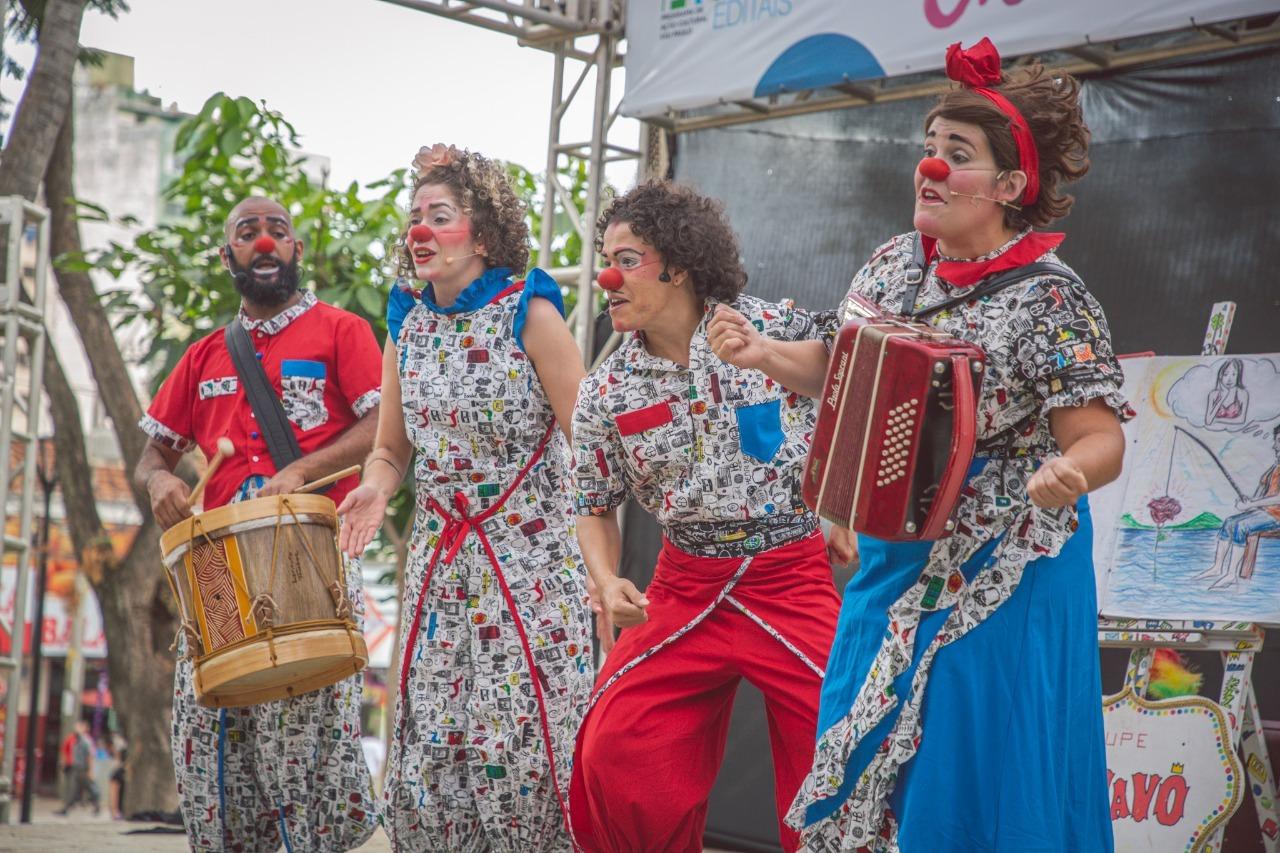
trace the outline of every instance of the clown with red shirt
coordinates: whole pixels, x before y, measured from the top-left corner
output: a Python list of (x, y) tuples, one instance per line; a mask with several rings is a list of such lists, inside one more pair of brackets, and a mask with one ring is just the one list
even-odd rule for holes
[[(380, 401), (380, 357), (370, 324), (355, 315), (320, 302), (312, 292), (298, 290), (298, 269), (303, 250), (287, 210), (272, 200), (251, 196), (235, 206), (226, 224), (222, 259), (243, 298), (236, 322), (245, 329), (273, 392), (279, 397), (302, 456), (278, 471), (227, 346), (225, 330), (219, 329), (192, 345), (167, 377), (138, 426), (150, 437), (134, 476), (151, 495), (153, 515), (166, 528), (190, 516), (188, 485), (172, 473), (182, 455), (196, 446), (211, 459), (221, 439), (230, 439), (235, 450), (212, 473), (202, 499), (205, 510), (251, 498), (285, 493), (362, 460), (371, 445)], [(181, 635), (175, 678), (171, 747), (181, 812), (193, 851), (275, 851), (283, 845), (293, 850), (344, 851), (359, 847), (374, 831), (378, 818), (360, 740), (361, 674), (310, 693), (242, 708), (214, 709), (197, 704), (187, 637)], [(363, 610), (359, 562), (352, 561), (345, 572), (354, 617), (359, 623)], [(327, 494), (338, 501), (356, 485), (354, 476), (336, 482)]]

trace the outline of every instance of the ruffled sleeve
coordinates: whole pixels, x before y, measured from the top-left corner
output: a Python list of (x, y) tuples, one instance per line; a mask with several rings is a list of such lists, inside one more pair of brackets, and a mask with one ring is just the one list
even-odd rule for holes
[(513, 328), (516, 340), (521, 350), (525, 351), (522, 335), (527, 316), (529, 300), (535, 297), (541, 297), (551, 302), (563, 318), (565, 314), (563, 299), (559, 284), (546, 272), (536, 267), (529, 271), (524, 280), (525, 284), (517, 307)]
[(398, 342), (401, 329), (404, 319), (416, 303), (417, 299), (407, 283), (402, 279), (397, 279), (391, 288), (388, 300), (386, 317), (389, 339), (392, 343)]
[(1055, 408), (1084, 405), (1096, 398), (1102, 398), (1123, 421), (1133, 417), (1133, 411), (1121, 391), (1123, 372), (1114, 353), (1107, 321), (1097, 300), (1081, 286), (1052, 278), (1045, 278), (1033, 284), (1021, 303), (1020, 310), (1027, 315), (1027, 322), (1020, 324), (1024, 330), (1017, 335), (1013, 350), (1020, 374), (1031, 383), (1043, 415)]

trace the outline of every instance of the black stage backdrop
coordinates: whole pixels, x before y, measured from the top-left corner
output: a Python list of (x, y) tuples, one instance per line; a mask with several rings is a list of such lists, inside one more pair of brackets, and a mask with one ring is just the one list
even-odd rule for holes
[[(1077, 199), (1072, 215), (1056, 226), (1068, 234), (1060, 254), (1081, 276), (1106, 309), (1118, 352), (1198, 353), (1212, 302), (1231, 298), (1238, 303), (1229, 352), (1280, 352), (1280, 155), (1280, 50), (1239, 50), (1094, 76), (1085, 83), (1083, 101), (1092, 136), (1090, 173), (1072, 188)], [(752, 293), (771, 299), (792, 298), (802, 307), (824, 309), (836, 306), (854, 272), (883, 241), (911, 228), (913, 170), (921, 155), (922, 121), (933, 99), (918, 99), (683, 134), (675, 142), (674, 177), (724, 201), (741, 241)], [(738, 694), (725, 760), (711, 800), (707, 844), (739, 850), (778, 850), (764, 703), (755, 689), (744, 683)], [(650, 579), (660, 537), (648, 514), (627, 506), (623, 574), (643, 585)], [(1280, 652), (1262, 653), (1253, 672), (1263, 718), (1280, 720)], [(1248, 803), (1228, 829), (1228, 850), (1262, 850)], [(1104, 689), (1118, 691), (1127, 653), (1109, 650), (1103, 653)], [(1205, 693), (1216, 695), (1222, 674), (1215, 655), (1192, 656), (1205, 672)], [(841, 590), (850, 573), (837, 570), (836, 583)]]

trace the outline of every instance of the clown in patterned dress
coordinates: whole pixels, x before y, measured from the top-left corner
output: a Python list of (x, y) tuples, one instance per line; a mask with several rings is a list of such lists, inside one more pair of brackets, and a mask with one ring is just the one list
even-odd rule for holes
[[(1120, 392), (1122, 377), (1101, 308), (1073, 274), (1033, 274), (989, 296), (965, 301), (964, 292), (990, 275), (1057, 259), (1061, 235), (1030, 230), (1067, 213), (1071, 200), (1060, 188), (1086, 171), (1088, 133), (1081, 116), (1077, 81), (1030, 66), (1004, 77), (994, 47), (985, 39), (968, 52), (956, 45), (948, 52), (947, 73), (962, 85), (943, 96), (925, 120), (924, 156), (915, 174), (915, 233), (896, 237), (880, 247), (854, 278), (840, 316), (847, 321), (855, 297), (904, 315), (956, 300), (926, 320), (945, 333), (982, 346), (987, 360), (977, 407), (977, 452), (954, 513), (955, 533), (935, 542), (887, 542), (859, 535), (860, 570), (847, 587), (824, 686), (815, 762), (787, 817), (813, 851), (978, 851), (1110, 851), (1112, 844), (1107, 795), (1090, 519), (1085, 494), (1117, 477), (1124, 451), (1120, 421), (1131, 414)], [(767, 364), (772, 374), (820, 391), (825, 353), (814, 348), (783, 352), (736, 323), (719, 341), (734, 361)], [(918, 246), (926, 272), (917, 292), (907, 282)]]
[[(582, 549), (608, 617), (624, 629), (598, 678), (579, 740), (570, 803), (576, 839), (588, 852), (700, 851), (711, 788), (721, 763), (735, 691), (744, 678), (762, 691), (767, 710), (780, 818), (810, 764), (820, 684), (839, 605), (818, 520), (800, 501), (799, 481), (815, 422), (815, 404), (757, 370), (739, 369), (718, 359), (708, 346), (707, 325), (718, 305), (732, 305), (770, 339), (793, 341), (818, 337), (819, 327), (805, 312), (740, 294), (747, 278), (738, 259), (738, 244), (719, 204), (678, 185), (650, 181), (615, 201), (600, 219), (601, 247), (610, 266), (600, 273), (614, 328), (626, 334), (618, 350), (582, 383), (574, 414), (575, 477), (579, 515), (606, 521), (608, 526), (580, 527)], [(616, 509), (629, 496), (656, 517), (665, 535), (653, 580), (644, 592), (616, 573), (622, 551)], [(784, 848), (795, 850), (796, 833), (782, 826)]]
[(563, 319), (560, 288), (537, 268), (519, 282), (511, 276), (528, 262), (527, 226), (500, 164), (475, 153), (438, 144), (419, 153), (409, 221), (402, 248), (402, 282), (390, 293), (383, 377), (386, 405), (362, 484), (338, 510), (346, 516), (341, 547), (355, 555), (371, 540), (412, 459), (417, 505), (401, 613), (399, 693), (385, 786), (384, 823), (396, 851), (506, 851), (522, 853), (570, 850), (566, 797), (574, 739), (593, 677), (587, 580), (577, 545), (569, 489), (566, 435), (577, 385), (584, 372), (581, 357)]
[[(183, 453), (196, 446), (211, 458), (220, 438), (230, 438), (236, 451), (216, 469), (204, 493), (205, 509), (255, 497), (290, 493), (305, 483), (361, 461), (372, 444), (379, 406), (379, 353), (370, 325), (357, 316), (319, 302), (312, 292), (298, 291), (298, 267), (303, 248), (287, 211), (271, 199), (249, 198), (238, 204), (227, 221), (222, 257), (243, 299), (238, 317), (289, 420), (303, 456), (277, 471), (244, 392), (221, 328), (191, 346), (167, 378), (140, 424), (150, 438), (134, 476), (150, 494), (156, 521), (167, 528), (190, 516), (189, 487), (172, 473)], [(191, 849), (199, 851), (345, 851), (359, 847), (373, 833), (378, 820), (360, 740), (361, 675), (351, 676), (335, 685), (292, 698), (221, 710), (197, 705), (187, 635), (179, 637), (179, 660), (176, 668), (171, 747), (181, 810)], [(346, 566), (347, 589), (357, 624), (363, 612), (359, 561), (351, 560)], [(357, 484), (354, 475), (334, 484), (327, 496), (339, 500)]]

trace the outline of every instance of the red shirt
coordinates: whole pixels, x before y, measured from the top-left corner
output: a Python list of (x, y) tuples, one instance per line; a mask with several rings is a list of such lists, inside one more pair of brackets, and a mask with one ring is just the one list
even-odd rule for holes
[[(240, 315), (271, 385), (281, 399), (304, 456), (329, 444), (379, 403), (382, 355), (368, 322), (358, 316), (318, 301), (309, 291), (298, 304), (263, 322)], [(219, 328), (190, 347), (165, 381), (139, 425), (152, 438), (182, 453), (195, 444), (211, 459), (219, 437), (229, 437), (237, 451), (224, 461), (206, 486), (204, 505), (207, 510), (230, 502), (243, 482), (255, 475), (270, 479), (277, 471), (246, 396), (225, 341), (224, 330)], [(334, 484), (326, 494), (337, 503), (359, 483), (353, 475)]]

